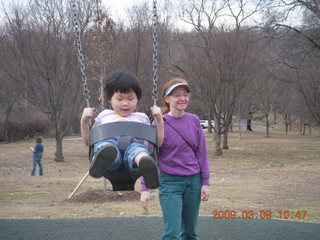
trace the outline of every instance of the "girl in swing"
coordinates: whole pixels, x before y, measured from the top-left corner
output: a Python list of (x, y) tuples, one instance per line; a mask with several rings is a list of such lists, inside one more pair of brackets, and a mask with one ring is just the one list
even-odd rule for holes
[[(159, 185), (159, 172), (157, 164), (149, 154), (147, 146), (137, 139), (133, 140), (126, 150), (123, 157), (122, 157), (118, 147), (118, 143), (117, 139), (110, 139), (100, 141), (94, 145), (92, 158), (89, 169), (89, 174), (93, 177), (98, 178), (102, 177), (107, 170), (114, 171), (118, 169), (123, 162), (128, 171), (133, 171), (139, 169), (145, 181), (146, 186), (151, 189), (156, 189)], [(94, 126), (117, 121), (131, 121), (144, 123), (150, 125), (149, 119), (145, 113), (135, 112), (138, 103), (141, 97), (142, 93), (141, 87), (136, 76), (132, 73), (127, 71), (114, 72), (106, 82), (104, 88), (106, 99), (113, 109), (105, 109), (96, 117)], [(84, 143), (88, 146), (89, 136), (89, 130), (88, 121), (95, 116), (95, 108), (85, 108), (81, 118), (81, 132)], [(150, 108), (152, 115), (155, 116), (157, 128), (158, 141), (162, 141), (163, 137), (163, 121), (160, 107), (154, 106)]]

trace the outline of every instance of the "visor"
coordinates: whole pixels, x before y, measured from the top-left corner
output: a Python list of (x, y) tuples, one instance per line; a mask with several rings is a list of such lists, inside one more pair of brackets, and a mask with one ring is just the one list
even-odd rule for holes
[(184, 83), (177, 83), (169, 87), (166, 91), (164, 95), (166, 96), (170, 95), (172, 91), (176, 88), (181, 86), (186, 87), (187, 91), (188, 92), (192, 91), (191, 90), (190, 86), (188, 84)]

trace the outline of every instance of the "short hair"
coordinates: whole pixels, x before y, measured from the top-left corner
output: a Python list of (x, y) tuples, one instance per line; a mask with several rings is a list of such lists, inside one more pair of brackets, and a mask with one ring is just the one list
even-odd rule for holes
[(42, 137), (40, 136), (36, 136), (35, 139), (36, 144), (37, 143), (41, 143), (42, 141)]
[(126, 71), (117, 71), (113, 73), (112, 73), (110, 77), (109, 78), (105, 80), (104, 89), (106, 96), (107, 101), (108, 100), (112, 100), (111, 99), (115, 92), (119, 91), (122, 93), (127, 93), (133, 90), (137, 96), (138, 100), (139, 101), (142, 95), (142, 92), (140, 84), (137, 78), (132, 72)]

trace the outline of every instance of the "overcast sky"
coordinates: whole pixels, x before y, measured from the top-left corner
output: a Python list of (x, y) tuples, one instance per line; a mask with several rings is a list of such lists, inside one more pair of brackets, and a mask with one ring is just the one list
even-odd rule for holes
[[(125, 18), (126, 14), (126, 10), (135, 4), (144, 2), (146, 0), (102, 0), (102, 2), (110, 12), (111, 15), (115, 18)], [(151, 5), (153, 1), (152, 0), (148, 0), (150, 1), (150, 3)]]
[[(127, 9), (136, 4), (140, 3), (145, 2), (145, 1), (150, 2), (150, 6), (153, 2), (153, 0), (102, 0), (102, 2), (109, 11), (110, 15), (115, 19), (123, 19), (125, 20), (127, 14), (126, 13), (126, 9)], [(0, 0), (0, 11), (2, 15), (2, 5), (3, 3), (5, 7), (12, 3), (22, 2), (22, 3), (27, 1), (25, 0)], [(159, 4), (161, 0), (158, 0), (158, 4)]]
[[(127, 13), (127, 9), (137, 4), (147, 2), (149, 5), (149, 9), (152, 10), (153, 2), (153, 0), (102, 0), (102, 2), (109, 11), (110, 15), (116, 20), (119, 19), (126, 20)], [(186, 24), (181, 22), (178, 18), (175, 21), (176, 26), (183, 29), (189, 29), (190, 27), (191, 26), (186, 26)], [(164, 4), (164, 0), (157, 0), (157, 6), (159, 10), (160, 8), (161, 3), (162, 5)], [(171, 2), (177, 3), (180, 1), (176, 0), (174, 1)]]

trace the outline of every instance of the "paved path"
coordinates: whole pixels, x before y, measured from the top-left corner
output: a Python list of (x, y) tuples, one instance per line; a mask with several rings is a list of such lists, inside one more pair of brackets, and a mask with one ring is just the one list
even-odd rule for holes
[[(0, 239), (3, 240), (100, 240), (155, 240), (159, 239), (162, 232), (162, 218), (158, 217), (136, 217), (134, 218), (111, 218), (89, 219), (57, 219), (49, 220), (45, 219), (33, 220), (16, 220), (0, 219)], [(229, 220), (213, 220), (208, 217), (200, 217), (198, 231), (198, 240), (282, 240), (313, 240), (320, 239), (320, 224), (304, 223), (276, 220), (245, 220), (241, 219)]]

